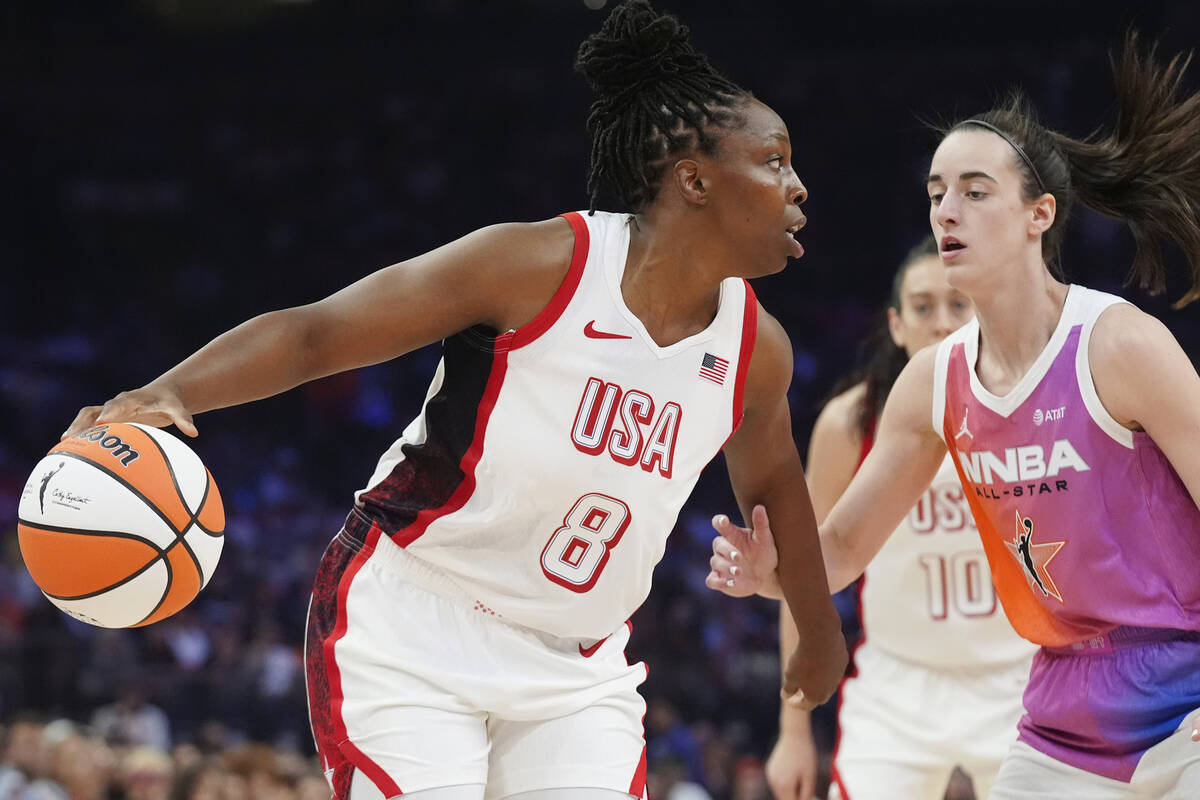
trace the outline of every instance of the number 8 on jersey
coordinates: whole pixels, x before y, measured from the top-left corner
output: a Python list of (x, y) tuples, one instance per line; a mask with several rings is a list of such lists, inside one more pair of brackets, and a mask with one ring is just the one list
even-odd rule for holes
[(541, 555), (542, 570), (548, 579), (575, 592), (584, 593), (592, 588), (608, 560), (610, 551), (620, 540), (630, 521), (629, 507), (622, 501), (604, 494), (592, 493), (580, 498), (564, 518), (563, 523), (550, 538)]

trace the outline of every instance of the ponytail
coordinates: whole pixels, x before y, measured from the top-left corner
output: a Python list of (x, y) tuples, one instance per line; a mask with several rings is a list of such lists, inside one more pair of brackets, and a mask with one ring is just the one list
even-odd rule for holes
[(1079, 201), (1101, 214), (1124, 220), (1133, 234), (1137, 251), (1128, 278), (1155, 295), (1165, 289), (1166, 269), (1162, 259), (1161, 242), (1170, 239), (1185, 252), (1192, 270), (1191, 287), (1175, 305), (1180, 308), (1200, 297), (1200, 92), (1179, 100), (1180, 85), (1192, 55), (1175, 55), (1164, 65), (1156, 61), (1154, 46), (1143, 56), (1138, 50), (1136, 32), (1128, 34), (1121, 59), (1113, 62), (1117, 99), (1117, 120), (1111, 134), (1079, 140), (1053, 133), (1068, 160)]
[(1190, 263), (1191, 286), (1174, 307), (1182, 307), (1200, 297), (1200, 92), (1179, 99), (1182, 80), (1192, 55), (1176, 55), (1163, 65), (1156, 57), (1156, 46), (1143, 55), (1135, 31), (1127, 34), (1120, 57), (1112, 60), (1117, 96), (1117, 120), (1110, 133), (1098, 130), (1080, 140), (1043, 128), (1025, 97), (1015, 92), (1003, 106), (959, 123), (944, 133), (970, 126), (992, 129), (1008, 141), (1021, 157), (1014, 160), (1023, 179), (1022, 194), (1030, 203), (1045, 192), (1054, 195), (1058, 207), (1054, 223), (1042, 238), (1043, 257), (1052, 274), (1061, 280), (1060, 250), (1067, 222), (1075, 200), (1104, 215), (1124, 221), (1131, 230), (1137, 249), (1127, 280), (1152, 293), (1161, 293), (1166, 287), (1166, 272), (1160, 244), (1167, 239), (1180, 246)]

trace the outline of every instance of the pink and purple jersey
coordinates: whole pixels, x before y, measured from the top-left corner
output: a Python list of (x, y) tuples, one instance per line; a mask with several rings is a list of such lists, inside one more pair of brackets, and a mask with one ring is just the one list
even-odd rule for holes
[[(1088, 360), (1089, 337), (1100, 314), (1121, 298), (1072, 285), (1053, 336), (1025, 376), (1004, 397), (989, 393), (976, 376), (980, 326), (974, 320), (942, 342), (935, 361), (934, 427), (945, 440), (975, 518), (1002, 605), (1018, 634), (1046, 648), (1036, 658), (1025, 703), (1030, 712), (1022, 723), (1022, 738), (1054, 757), (1096, 773), (1127, 781), (1142, 752), (1170, 733), (1186, 713), (1200, 705), (1200, 519), (1200, 512), (1164, 454), (1147, 434), (1128, 430), (1109, 415), (1096, 393)], [(1095, 654), (1128, 660), (1135, 644), (1151, 677), (1140, 685), (1099, 675), (1117, 661), (1095, 661), (1085, 670), (1064, 670), (1059, 662), (1076, 654)]]

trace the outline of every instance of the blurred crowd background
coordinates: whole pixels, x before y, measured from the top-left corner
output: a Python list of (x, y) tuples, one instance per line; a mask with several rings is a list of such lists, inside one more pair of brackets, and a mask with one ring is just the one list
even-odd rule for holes
[[(201, 416), (195, 447), (218, 480), (229, 513), (225, 554), (212, 583), (188, 610), (145, 630), (102, 631), (73, 621), (46, 602), (24, 572), (15, 535), (17, 498), (31, 469), (81, 407), (143, 384), (222, 331), (259, 312), (314, 300), (374, 270), (496, 221), (538, 219), (585, 206), (588, 90), (570, 66), (576, 47), (608, 11), (603, 0), (110, 0), (10, 0), (0, 11), (0, 266), (5, 277), (0, 299), (0, 471), (0, 798), (286, 800), (325, 798), (307, 727), (301, 652), (308, 592), (317, 561), (382, 452), (418, 410), (438, 355), (432, 346), (398, 361), (317, 382), (275, 399)], [(1143, 0), (1139, 3), (903, 0), (812, 2), (660, 0), (688, 23), (713, 62), (780, 112), (791, 129), (795, 166), (810, 191), (804, 259), (755, 285), (761, 302), (790, 332), (796, 354), (791, 403), (800, 448), (831, 385), (857, 362), (858, 343), (876, 321), (898, 259), (928, 230), (923, 178), (935, 139), (926, 124), (982, 110), (1011, 86), (1024, 87), (1050, 126), (1082, 135), (1109, 117), (1112, 99), (1106, 54), (1130, 24), (1176, 51), (1200, 42), (1200, 6), (1191, 0)], [(719, 458), (705, 474), (673, 533), (649, 599), (636, 615), (629, 656), (649, 662), (647, 731), (654, 798), (756, 800), (767, 795), (761, 767), (775, 736), (778, 690), (775, 603), (719, 597), (704, 588), (712, 513), (736, 511)], [(1132, 244), (1119, 224), (1080, 212), (1067, 242), (1068, 275), (1098, 288), (1120, 291)], [(1190, 352), (1200, 345), (1200, 314), (1127, 289), (1124, 294), (1163, 318)], [(817, 714), (817, 736), (827, 756), (833, 738), (832, 707)], [(856, 635), (852, 597), (840, 597), (848, 637)]]

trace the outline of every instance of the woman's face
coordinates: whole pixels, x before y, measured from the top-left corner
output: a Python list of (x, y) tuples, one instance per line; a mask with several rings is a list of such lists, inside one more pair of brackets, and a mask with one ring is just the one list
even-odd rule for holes
[(696, 157), (702, 163), (700, 176), (706, 182), (711, 227), (743, 257), (743, 278), (775, 273), (783, 269), (789, 257), (799, 258), (804, 252), (793, 235), (807, 222), (799, 206), (807, 198), (807, 192), (791, 165), (792, 151), (787, 129), (782, 120), (771, 108), (753, 99), (739, 109), (740, 123), (721, 132), (718, 152), (715, 157)]
[(988, 293), (1013, 276), (1011, 265), (1035, 252), (1040, 259), (1041, 227), (1037, 224), (1034, 204), (1025, 202), (1021, 192), (1022, 178), (1017, 165), (1018, 156), (1008, 142), (992, 131), (969, 127), (954, 131), (941, 142), (932, 159), (927, 189), (930, 201), (930, 225), (938, 244), (948, 283), (978, 299), (980, 293)]
[(939, 342), (952, 332), (970, 320), (974, 312), (972, 303), (966, 295), (949, 284), (940, 257), (932, 255), (919, 258), (908, 265), (901, 283), (900, 309), (888, 308), (889, 329), (895, 344), (905, 350), (910, 358), (922, 348)]

